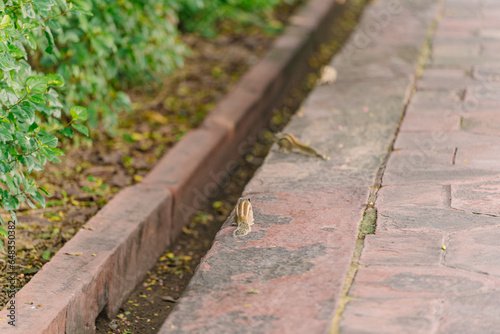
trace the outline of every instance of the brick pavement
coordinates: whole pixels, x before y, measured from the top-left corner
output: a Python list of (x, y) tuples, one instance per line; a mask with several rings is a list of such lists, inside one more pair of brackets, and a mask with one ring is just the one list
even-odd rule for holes
[[(252, 232), (241, 238), (233, 238), (233, 228), (227, 221), (218, 234), (211, 249), (202, 261), (182, 298), (159, 332), (161, 333), (327, 333), (337, 310), (341, 310), (342, 292), (358, 239), (358, 230), (373, 186), (377, 184), (379, 167), (387, 155), (410, 92), (414, 85), (414, 75), (429, 28), (439, 9), (438, 1), (430, 0), (406, 1), (378, 0), (368, 6), (356, 32), (342, 51), (332, 60), (331, 65), (337, 69), (338, 75), (335, 84), (317, 86), (285, 129), (332, 158), (328, 161), (296, 154), (281, 154), (274, 147), (262, 166), (247, 186), (243, 196), (252, 198), (255, 220)], [(420, 252), (413, 261), (439, 261), (441, 252), (429, 259), (426, 252)], [(411, 312), (420, 305), (415, 304), (406, 311)], [(419, 250), (420, 246), (414, 244), (413, 249)]]
[(348, 294), (349, 300), (342, 315), (340, 333), (500, 333), (500, 327), (500, 148), (500, 1), (447, 0), (444, 9), (431, 43), (432, 51), (412, 95), (396, 141), (388, 162), (375, 206), (378, 211), (376, 234), (366, 236), (359, 269)]

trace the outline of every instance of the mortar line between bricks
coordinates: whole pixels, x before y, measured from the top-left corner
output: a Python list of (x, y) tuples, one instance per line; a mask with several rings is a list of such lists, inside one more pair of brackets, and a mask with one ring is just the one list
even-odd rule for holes
[[(402, 112), (399, 122), (390, 141), (387, 152), (377, 170), (373, 185), (371, 188), (367, 203), (364, 210), (362, 220), (360, 223), (359, 231), (349, 269), (346, 276), (340, 299), (337, 304), (337, 308), (336, 313), (331, 323), (329, 334), (340, 334), (340, 323), (342, 319), (342, 315), (348, 303), (356, 298), (348, 296), (358, 271), (361, 267), (359, 263), (364, 244), (366, 234), (374, 234), (374, 230), (376, 226), (377, 212), (375, 205), (378, 192), (382, 185), (383, 176), (389, 159), (393, 151), (394, 145), (400, 130), (402, 122), (406, 114), (410, 100), (416, 87), (416, 81), (421, 75), (424, 69), (425, 63), (431, 56), (432, 46), (431, 41), (437, 29), (438, 24), (444, 13), (446, 0), (438, 0), (441, 7), (433, 21), (431, 23), (426, 36), (417, 61), (415, 73), (404, 98)], [(372, 233), (364, 233), (362, 229), (367, 216), (372, 217), (370, 218), (373, 229)]]

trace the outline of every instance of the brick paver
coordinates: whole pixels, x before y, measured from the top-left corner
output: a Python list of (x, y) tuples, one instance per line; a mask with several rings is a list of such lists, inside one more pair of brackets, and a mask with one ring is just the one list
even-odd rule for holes
[(366, 237), (358, 271), (348, 296), (353, 300), (347, 303), (340, 325), (340, 333), (498, 333), (500, 329), (500, 242), (500, 75), (500, 1), (448, 0), (432, 41), (432, 52), (421, 76), (418, 80), (387, 166), (375, 206), (378, 210), (376, 234)]

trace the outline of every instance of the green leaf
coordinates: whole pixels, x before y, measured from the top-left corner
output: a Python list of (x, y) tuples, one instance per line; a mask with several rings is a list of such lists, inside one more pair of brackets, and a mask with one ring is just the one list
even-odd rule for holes
[(51, 252), (50, 250), (46, 250), (42, 255), (42, 258), (46, 260), (50, 260)]
[(45, 207), (45, 199), (42, 194), (38, 191), (36, 191), (33, 196), (34, 200), (35, 200), (43, 206), (41, 207)]
[(53, 151), (51, 147), (41, 147), (40, 150), (40, 152), (47, 160), (58, 163), (60, 160), (57, 156), (57, 154)]
[(21, 12), (24, 18), (26, 18), (35, 19), (36, 15), (33, 9), (33, 7), (31, 3), (22, 3), (21, 8)]
[(19, 145), (23, 151), (24, 152), (29, 152), (32, 146), (32, 142), (30, 137), (25, 134), (27, 133), (16, 131), (16, 138), (18, 142)]
[(60, 132), (64, 135), (69, 138), (72, 138), (74, 134), (74, 133), (73, 129), (72, 129), (68, 127), (63, 129)]
[(37, 137), (40, 141), (41, 144), (44, 145), (51, 147), (56, 147), (58, 143), (58, 138), (55, 136), (47, 132), (43, 131), (42, 133), (41, 131)]
[(93, 16), (93, 13), (81, 7), (74, 4), (75, 3), (70, 3), (69, 7), (72, 12), (75, 12), (83, 14), (89, 16)]
[(31, 125), (35, 120), (35, 110), (28, 101), (28, 104), (23, 104), (21, 107), (20, 105), (16, 106), (12, 109), (12, 113), (16, 116), (17, 119), (23, 122), (25, 122)]
[(43, 95), (44, 94), (32, 94), (34, 95), (29, 95), (28, 98), (31, 101), (37, 103), (42, 104), (46, 103), (46, 101)]
[(42, 11), (46, 12), (50, 11), (51, 7), (57, 4), (52, 0), (38, 0), (36, 1), (37, 2), (33, 1), (33, 6), (35, 7), (36, 11)]
[(3, 71), (17, 70), (21, 67), (20, 66), (14, 59), (11, 55), (11, 54), (7, 52), (2, 52), (4, 53), (0, 53), (0, 69)]
[(28, 44), (31, 49), (36, 50), (37, 48), (36, 39), (33, 33), (31, 32), (29, 32), (22, 37), (24, 37), (24, 41)]
[(9, 52), (13, 58), (21, 58), (25, 56), (26, 56), (26, 52), (22, 49), (17, 46), (10, 44), (9, 45)]
[(19, 157), (19, 161), (24, 165), (27, 167), (27, 172), (28, 174), (32, 172), (32, 171), (36, 169), (35, 167), (37, 167), (37, 163), (34, 157), (33, 157), (29, 155), (27, 156), (23, 156)]
[(9, 132), (7, 128), (3, 127), (3, 124), (6, 124), (4, 123), (0, 123), (0, 141), (9, 141), (13, 140), (13, 137), (11, 133)]
[(28, 129), (28, 132), (33, 132), (37, 127), (38, 129), (38, 125), (37, 123), (33, 123), (33, 125), (32, 123)]
[(41, 145), (46, 145), (49, 147), (55, 147), (57, 146), (57, 142), (58, 140), (56, 136), (48, 135), (40, 138), (39, 136), (40, 142), (43, 144)]
[(9, 24), (11, 20), (10, 16), (9, 15), (5, 15), (0, 23), (0, 29), (2, 29), (9, 25)]
[(14, 197), (10, 195), (6, 190), (3, 194), (3, 196), (2, 200), (4, 209), (9, 211), (17, 209), (19, 205), (19, 201)]
[(72, 124), (71, 126), (76, 130), (81, 133), (89, 137), (89, 131), (87, 127), (82, 124)]
[(38, 187), (38, 189), (39, 189), (43, 192), (48, 196), (50, 197), (53, 195), (51, 195), (42, 187)]
[(49, 85), (56, 86), (60, 87), (64, 85), (64, 80), (62, 76), (58, 74), (49, 74), (47, 75), (48, 83)]
[(15, 193), (19, 188), (19, 185), (17, 184), (12, 176), (13, 175), (7, 174), (5, 175), (6, 183), (11, 193)]
[(87, 119), (87, 110), (85, 107), (79, 106), (74, 106), (70, 109), (70, 113), (71, 115), (73, 120), (78, 121), (86, 121)]
[(26, 198), (26, 201), (30, 207), (30, 208), (35, 209), (37, 209), (36, 205), (28, 198)]
[(45, 93), (48, 87), (48, 81), (46, 77), (40, 76), (31, 76), (26, 80), (25, 85), (28, 92), (28, 93), (32, 92), (41, 93)]
[(11, 170), (7, 164), (5, 162), (1, 161), (0, 162), (0, 172), (1, 174), (5, 174), (11, 171)]
[(44, 51), (50, 54), (53, 54), (54, 52), (55, 45), (53, 36), (51, 31), (49, 27), (47, 25), (45, 28), (45, 35), (48, 43), (48, 47)]

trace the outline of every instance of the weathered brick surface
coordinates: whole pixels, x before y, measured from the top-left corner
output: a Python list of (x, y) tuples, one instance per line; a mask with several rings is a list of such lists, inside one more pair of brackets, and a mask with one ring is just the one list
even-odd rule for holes
[[(408, 184), (421, 183), (435, 183), (448, 184), (451, 182), (458, 182), (465, 179), (476, 180), (495, 175), (499, 172), (494, 169), (496, 158), (490, 159), (483, 159), (480, 152), (475, 153), (471, 150), (458, 148), (455, 156), (453, 149), (439, 149), (428, 151), (421, 148), (415, 149), (407, 149), (395, 151), (390, 158), (385, 172), (383, 178), (386, 185)], [(471, 157), (470, 161), (461, 157), (466, 153)]]
[(377, 208), (381, 210), (401, 207), (412, 208), (445, 208), (449, 207), (450, 200), (450, 187), (445, 185), (422, 185), (410, 184), (412, 185), (390, 186), (383, 186), (378, 193), (377, 202)]
[[(232, 234), (234, 228), (227, 223), (217, 236), (212, 249), (205, 257), (183, 298), (164, 326), (161, 332), (202, 332), (207, 333), (234, 332), (298, 332), (320, 332), (327, 328), (333, 314), (344, 275), (349, 265), (363, 205), (366, 201), (366, 189), (345, 189), (326, 193), (310, 192), (296, 192), (255, 194), (251, 195), (256, 223), (248, 236), (236, 240)], [(249, 290), (257, 290), (258, 294), (252, 294)]]
[(348, 301), (339, 324), (342, 333), (496, 333), (500, 324), (499, 316), (500, 261), (498, 260), (500, 231), (500, 161), (499, 92), (500, 68), (494, 59), (498, 47), (499, 1), (448, 0), (445, 4), (444, 14), (433, 37), (432, 54), (412, 97), (386, 168), (375, 205), (377, 216), (375, 236), (367, 235), (360, 259), (360, 266), (348, 295)]
[(488, 276), (492, 276), (500, 278), (500, 259), (498, 255), (500, 248), (498, 241), (498, 231), (500, 224), (489, 228), (481, 229), (464, 233), (458, 233), (451, 235), (448, 241), (449, 249), (445, 259), (445, 264), (453, 268), (459, 268), (468, 271)]
[(404, 119), (400, 129), (401, 132), (449, 132), (456, 131), (460, 129), (461, 116), (455, 113), (442, 114), (438, 114), (431, 112), (421, 112), (419, 113), (408, 113)]
[(500, 196), (497, 195), (500, 193), (500, 179), (497, 175), (497, 177), (479, 182), (471, 183), (456, 184), (451, 186), (451, 197), (452, 195), (451, 205), (453, 208), (470, 212), (500, 216)]
[(493, 111), (494, 108), (491, 108), (491, 111), (478, 111), (472, 112), (468, 114), (463, 117), (461, 126), (463, 130), (467, 132), (481, 135), (485, 135), (496, 136), (497, 140), (496, 144), (500, 144), (500, 115), (497, 108), (497, 111)]
[[(466, 43), (465, 44), (459, 43), (452, 43), (448, 44), (442, 44), (438, 45), (433, 48), (433, 56), (440, 57), (474, 57), (479, 56), (481, 51), (481, 47), (479, 43), (475, 45), (471, 45)], [(463, 20), (459, 20), (459, 26), (463, 26), (464, 23)], [(452, 28), (456, 31), (456, 25)], [(478, 26), (478, 24), (474, 24), (473, 26)]]
[(397, 299), (369, 298), (371, 299), (354, 300), (349, 303), (346, 308), (344, 317), (340, 329), (340, 333), (378, 333), (382, 334), (391, 333), (408, 333), (423, 334), (432, 333), (437, 326), (436, 315), (442, 303), (437, 299), (421, 298), (401, 298)]
[(474, 83), (474, 79), (469, 76), (465, 70), (461, 69), (444, 68), (426, 68), (424, 72), (421, 77), (417, 80), (416, 87), (419, 90), (441, 90), (448, 89), (452, 88), (458, 90), (462, 89), (465, 90), (468, 85), (472, 85)]
[[(397, 138), (394, 147), (395, 150), (410, 149), (414, 149), (437, 150), (446, 148), (451, 149), (459, 147), (464, 148), (474, 146), (484, 146), (493, 145), (499, 143), (500, 139), (498, 136), (490, 135), (477, 134), (465, 132), (433, 132), (431, 133), (400, 133)], [(464, 125), (465, 121), (462, 121), (462, 128)]]
[[(462, 295), (467, 295), (480, 294), (493, 289), (498, 288), (500, 282), (497, 278), (468, 272), (451, 268), (435, 266), (384, 266), (370, 265), (370, 266), (359, 270), (357, 274), (355, 283), (351, 289), (350, 296), (358, 300), (369, 299), (402, 299), (406, 298), (447, 299)], [(392, 312), (397, 315), (397, 308)]]
[(379, 264), (398, 265), (438, 265), (440, 261), (442, 251), (440, 247), (443, 243), (443, 236), (439, 234), (419, 234), (412, 235), (370, 235), (366, 236), (364, 249), (360, 264), (381, 265)]
[(498, 316), (498, 310), (500, 307), (500, 296), (498, 291), (494, 291), (494, 288), (488, 291), (480, 294), (457, 296), (444, 303), (443, 310), (442, 322), (439, 328), (439, 333), (495, 333), (500, 327), (500, 319)]
[(451, 105), (456, 102), (459, 102), (461, 94), (463, 94), (461, 90), (443, 91), (439, 90), (433, 91), (416, 91), (412, 96), (410, 101), (412, 104), (419, 105), (427, 107), (435, 107), (438, 105), (441, 107), (447, 107)]

